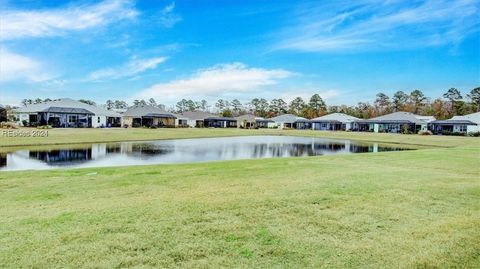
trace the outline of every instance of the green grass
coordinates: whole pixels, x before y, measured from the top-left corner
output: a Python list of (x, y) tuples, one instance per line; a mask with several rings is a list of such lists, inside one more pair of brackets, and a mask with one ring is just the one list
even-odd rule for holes
[[(299, 158), (250, 160), (189, 164), (64, 170), (9, 172), (0, 172), (0, 267), (21, 268), (123, 268), (127, 267), (178, 268), (437, 268), (480, 268), (480, 150), (478, 139), (455, 137), (393, 136), (372, 134), (277, 131), (278, 134), (296, 134), (395, 142), (449, 147), (409, 151)], [(195, 130), (189, 135), (183, 130), (138, 130), (143, 139), (217, 135), (262, 134), (266, 132), (239, 130)], [(121, 134), (126, 140), (132, 137), (126, 132)], [(93, 130), (95, 138), (103, 130)]]

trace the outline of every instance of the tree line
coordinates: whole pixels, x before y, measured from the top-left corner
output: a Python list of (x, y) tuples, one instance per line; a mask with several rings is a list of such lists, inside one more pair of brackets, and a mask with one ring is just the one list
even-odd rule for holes
[[(373, 103), (365, 102), (360, 102), (353, 106), (343, 105), (332, 105), (328, 106), (319, 94), (315, 94), (306, 100), (298, 96), (288, 103), (281, 98), (268, 100), (263, 98), (255, 98), (244, 104), (237, 99), (229, 100), (220, 99), (212, 106), (205, 100), (198, 100), (182, 99), (174, 106), (167, 108), (169, 112), (181, 113), (191, 111), (217, 112), (226, 118), (250, 113), (258, 116), (267, 118), (289, 113), (309, 119), (335, 112), (348, 114), (360, 118), (371, 118), (398, 111), (404, 111), (426, 116), (434, 116), (438, 119), (446, 119), (456, 115), (464, 115), (480, 111), (480, 87), (476, 87), (464, 95), (457, 88), (450, 88), (440, 97), (433, 100), (425, 95), (421, 90), (414, 90), (409, 93), (398, 91), (391, 96), (381, 92), (377, 94)], [(122, 100), (108, 100), (103, 106), (108, 109), (127, 109), (130, 105)], [(165, 105), (158, 103), (153, 97), (148, 100), (133, 100), (133, 106), (143, 106), (148, 105), (165, 109)], [(22, 104), (26, 105), (52, 101), (52, 99), (26, 99), (22, 100)], [(91, 105), (97, 105), (94, 101), (83, 99), (78, 100)]]

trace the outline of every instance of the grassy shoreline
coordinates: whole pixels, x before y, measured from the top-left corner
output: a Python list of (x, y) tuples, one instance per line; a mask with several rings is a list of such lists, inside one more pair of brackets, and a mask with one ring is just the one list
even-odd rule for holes
[[(0, 172), (0, 267), (21, 268), (49, 268), (53, 267), (94, 268), (309, 268), (474, 268), (480, 267), (480, 181), (480, 147), (474, 138), (405, 136), (373, 134), (306, 132), (302, 134), (343, 139), (351, 138), (406, 141), (410, 143), (420, 143), (430, 148), (421, 150), (326, 156), (228, 161), (186, 164)], [(207, 129), (193, 134), (214, 136), (243, 133), (251, 136), (251, 131), (237, 130), (226, 132)], [(175, 134), (187, 138), (184, 132), (144, 132), (144, 137), (167, 137)], [(281, 135), (295, 135), (301, 131), (280, 131)]]

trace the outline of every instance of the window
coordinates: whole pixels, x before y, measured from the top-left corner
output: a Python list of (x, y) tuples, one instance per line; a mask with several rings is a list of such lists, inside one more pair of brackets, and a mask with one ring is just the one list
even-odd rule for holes
[(77, 117), (73, 115), (69, 115), (68, 118), (68, 122), (71, 123), (75, 123), (77, 121)]
[(100, 117), (97, 117), (97, 123), (100, 123)]
[(460, 125), (459, 127), (459, 131), (462, 132), (467, 132), (467, 126), (465, 125)]

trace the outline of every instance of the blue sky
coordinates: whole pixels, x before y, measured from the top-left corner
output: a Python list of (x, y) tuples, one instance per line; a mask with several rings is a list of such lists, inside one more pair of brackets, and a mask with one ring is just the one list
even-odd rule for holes
[(255, 97), (291, 99), (296, 96), (308, 97), (317, 92), (330, 104), (355, 104), (359, 101), (372, 101), (377, 92), (393, 93), (398, 90), (409, 91), (420, 89), (431, 97), (438, 97), (450, 87), (456, 87), (465, 93), (480, 85), (480, 0), (401, 1), (397, 0), (321, 1), (148, 1), (119, 0), (70, 2), (64, 1), (16, 0), (12, 1), (0, 0), (0, 103), (17, 104), (22, 98), (58, 98), (65, 97), (91, 99), (101, 103), (111, 99), (131, 100), (154, 97), (158, 102), (171, 105), (182, 98), (213, 101), (220, 98), (247, 101)]

